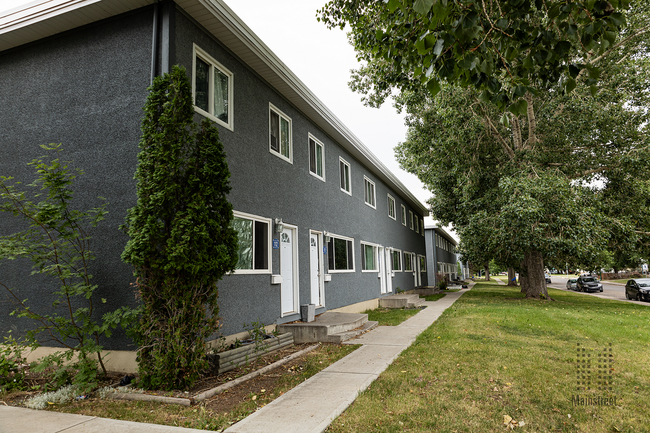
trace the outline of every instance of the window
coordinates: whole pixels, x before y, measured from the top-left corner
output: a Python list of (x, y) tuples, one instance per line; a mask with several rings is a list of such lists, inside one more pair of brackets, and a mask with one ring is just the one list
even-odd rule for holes
[(233, 74), (222, 65), (194, 44), (193, 69), (194, 73), (192, 78), (194, 102), (195, 111), (204, 116), (231, 130), (233, 129)]
[(375, 183), (371, 181), (371, 180), (364, 176), (364, 191), (365, 189), (364, 197), (365, 203), (372, 207), (372, 208), (376, 208), (375, 191)]
[(350, 165), (344, 160), (341, 157), (339, 163), (340, 167), (340, 186), (341, 190), (351, 195), (350, 174)]
[(391, 254), (392, 260), (392, 270), (397, 272), (401, 272), (402, 271), (401, 252), (400, 250), (396, 250), (394, 249)]
[(407, 225), (406, 214), (406, 209), (404, 205), (401, 205), (401, 217), (402, 225), (406, 226)]
[(404, 271), (413, 271), (413, 264), (412, 253), (404, 252)]
[(361, 242), (362, 260), (362, 271), (378, 271), (377, 260), (377, 246), (372, 244), (368, 244)]
[(389, 194), (387, 195), (388, 209), (388, 216), (394, 220), (396, 220), (396, 216), (395, 201), (393, 197)]
[(420, 265), (420, 272), (426, 272), (426, 257), (421, 255), (418, 255), (418, 257)]
[(412, 231), (414, 229), (414, 225), (413, 212), (409, 210), (409, 227)]
[(414, 220), (415, 232), (418, 233), (419, 233), (419, 220), (416, 215)]
[(325, 180), (324, 169), (324, 145), (310, 134), (308, 139), (309, 147), (309, 165), (310, 173), (321, 180)]
[(354, 272), (353, 239), (349, 238), (337, 237), (330, 235), (330, 240), (328, 243), (328, 262), (329, 272)]
[(291, 119), (270, 103), (270, 125), (269, 129), (270, 139), (270, 151), (288, 162), (292, 162), (292, 154)]
[(234, 212), (234, 217), (232, 222), (232, 226), (238, 233), (239, 248), (238, 255), (238, 261), (235, 267), (237, 274), (242, 273), (269, 273), (271, 268), (270, 265), (270, 244), (269, 235), (270, 219), (263, 218), (238, 212)]
[(423, 237), (425, 234), (425, 228), (423, 219), (421, 219), (421, 233)]

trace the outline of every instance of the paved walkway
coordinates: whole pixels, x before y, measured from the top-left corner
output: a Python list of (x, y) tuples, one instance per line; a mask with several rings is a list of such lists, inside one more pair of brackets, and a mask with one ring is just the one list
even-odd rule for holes
[[(357, 350), (320, 372), (251, 415), (227, 429), (227, 433), (281, 432), (285, 433), (300, 432), (320, 433), (356, 399), (412, 342), (466, 291), (449, 293), (438, 301), (425, 303), (426, 308), (397, 327), (381, 326), (346, 344), (363, 344)], [(0, 406), (0, 433), (148, 433), (185, 433), (203, 431), (198, 430), (116, 420), (46, 411), (36, 411), (23, 408)]]

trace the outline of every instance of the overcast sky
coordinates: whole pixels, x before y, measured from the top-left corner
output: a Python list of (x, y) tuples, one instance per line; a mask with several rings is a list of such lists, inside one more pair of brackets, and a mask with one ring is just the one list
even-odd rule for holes
[[(402, 182), (424, 205), (430, 195), (415, 176), (401, 170), (395, 160), (393, 148), (405, 138), (406, 130), (402, 116), (388, 103), (379, 109), (365, 107), (361, 101), (361, 95), (352, 92), (347, 84), (350, 78), (350, 70), (358, 67), (353, 48), (348, 44), (345, 32), (340, 30), (328, 30), (325, 25), (316, 21), (316, 11), (325, 4), (327, 0), (225, 0), (228, 5), (251, 29), (307, 86)], [(18, 5), (33, 2), (33, 0), (0, 0), (0, 11), (10, 9)]]

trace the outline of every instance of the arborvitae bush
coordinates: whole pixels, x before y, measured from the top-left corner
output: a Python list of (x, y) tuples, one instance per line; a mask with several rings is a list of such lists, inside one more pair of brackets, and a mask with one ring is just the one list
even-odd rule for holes
[(138, 167), (135, 176), (137, 183), (137, 205), (129, 211), (124, 228), (130, 237), (121, 258), (135, 267), (136, 284), (143, 303), (143, 311), (137, 334), (140, 387), (169, 389), (190, 387), (208, 367), (206, 357), (206, 339), (218, 329), (217, 283), (225, 273), (233, 270), (237, 260), (237, 233), (231, 228), (232, 208), (226, 197), (230, 191), (228, 166), (217, 128), (205, 118), (200, 125), (195, 125), (190, 83), (183, 67), (174, 66), (172, 72), (154, 79), (145, 107)]

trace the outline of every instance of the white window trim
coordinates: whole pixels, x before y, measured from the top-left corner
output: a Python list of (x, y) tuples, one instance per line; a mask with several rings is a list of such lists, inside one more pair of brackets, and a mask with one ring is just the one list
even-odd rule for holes
[(273, 225), (271, 219), (255, 215), (233, 210), (233, 216), (254, 221), (264, 222), (268, 224), (267, 237), (267, 249), (268, 263), (267, 265), (268, 269), (238, 269), (232, 272), (232, 274), (240, 275), (247, 274), (272, 274), (272, 233)]
[[(391, 248), (391, 271), (394, 272), (402, 272), (403, 270), (403, 260), (402, 251), (398, 249), (393, 248), (392, 250)], [(400, 259), (400, 265), (399, 269), (393, 269), (392, 263), (393, 257), (393, 253), (395, 253), (396, 251), (399, 255)]]
[[(390, 219), (396, 220), (396, 203), (394, 197), (389, 194), (387, 194), (388, 210), (388, 215)], [(393, 204), (392, 208), (393, 212), (393, 216), (390, 215), (391, 205), (390, 207), (391, 199)]]
[[(192, 71), (192, 101), (195, 112), (234, 132), (234, 74), (195, 44), (193, 44)], [(194, 105), (194, 100), (196, 89), (196, 56), (201, 58), (213, 68), (216, 68), (229, 77), (228, 96), (228, 123), (224, 122), (212, 114)], [(213, 99), (214, 97), (214, 73), (211, 73), (209, 80), (209, 98), (208, 107), (212, 107), (214, 103)]]
[[(271, 103), (269, 103), (269, 115), (268, 122), (269, 120), (268, 131), (268, 144), (270, 153), (280, 158), (281, 159), (293, 164), (293, 146), (292, 119), (287, 115)], [(288, 158), (283, 154), (272, 149), (271, 144), (271, 118), (270, 115), (272, 110), (281, 117), (288, 121), (289, 125), (289, 156)], [(280, 125), (278, 125), (278, 131), (280, 131)], [(280, 148), (281, 150), (281, 143), (279, 143)]]
[[(412, 253), (405, 251), (403, 253), (403, 268), (404, 272), (414, 272), (415, 270), (414, 264), (413, 261), (413, 253)], [(407, 261), (405, 260), (407, 255), (410, 255), (411, 259), (411, 269), (406, 269), (405, 263)]]
[[(328, 233), (328, 236), (333, 239), (336, 238), (352, 242), (352, 261), (353, 269), (349, 270), (350, 269), (341, 270), (333, 269), (329, 268), (329, 263), (328, 266), (328, 273), (352, 273), (356, 272), (355, 253), (355, 248), (354, 238), (344, 236), (331, 233)], [(328, 247), (329, 248), (329, 243), (327, 243)]]
[(351, 167), (349, 163), (344, 159), (341, 157), (339, 157), (339, 187), (340, 185), (340, 174), (341, 176), (340, 169), (340, 164), (341, 162), (348, 167), (348, 185), (350, 190), (348, 191), (342, 188), (340, 188), (341, 191), (351, 196), (352, 196), (352, 192), (351, 190), (352, 184), (351, 180), (352, 176), (351, 171)]
[(414, 222), (413, 224), (414, 217), (413, 213), (410, 209), (409, 212), (409, 226), (410, 230), (414, 230)]
[[(423, 273), (427, 272), (427, 268), (426, 257), (418, 254), (417, 257), (418, 263), (423, 263), (424, 265), (425, 266), (420, 265), (420, 272)], [(423, 261), (420, 259), (424, 259)]]
[[(325, 176), (325, 147), (323, 143), (310, 133), (308, 135), (308, 169), (310, 174), (316, 178), (324, 182), (326, 181)], [(311, 171), (310, 162), (310, 155), (311, 149), (309, 145), (309, 139), (313, 140), (316, 144), (321, 146), (322, 150), (322, 173), (323, 173), (322, 177), (315, 173)]]
[(377, 269), (365, 270), (363, 268), (364, 263), (361, 263), (361, 272), (364, 273), (375, 273), (379, 271), (378, 263), (379, 259), (378, 255), (379, 245), (377, 244), (365, 241), (360, 241), (361, 247), (361, 259), (363, 260), (364, 257), (363, 252), (363, 247), (367, 245), (368, 246), (372, 246), (373, 248), (374, 261), (376, 268)]
[(407, 217), (405, 205), (401, 204), (401, 210), (403, 218), (402, 225), (406, 227), (407, 225)]
[[(375, 183), (366, 176), (364, 174), (364, 200), (365, 204), (374, 209), (376, 209), (376, 187)], [(373, 195), (372, 200), (374, 204), (369, 203), (365, 200), (365, 196), (367, 187), (366, 182), (372, 184)]]

